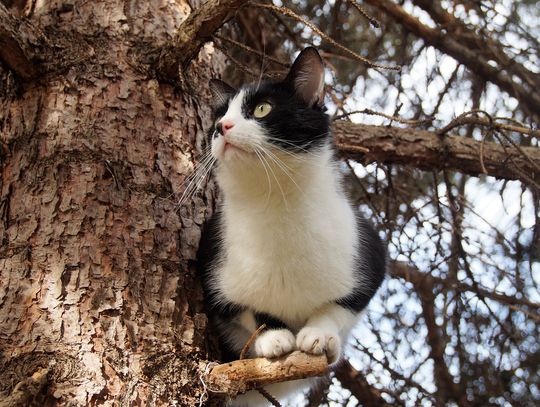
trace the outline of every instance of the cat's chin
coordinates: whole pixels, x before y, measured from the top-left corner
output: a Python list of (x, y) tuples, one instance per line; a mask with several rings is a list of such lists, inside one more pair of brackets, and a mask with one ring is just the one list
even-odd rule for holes
[(254, 153), (242, 147), (232, 143), (225, 143), (218, 154), (218, 159), (222, 161), (226, 162), (232, 159), (242, 158), (246, 158), (251, 157)]

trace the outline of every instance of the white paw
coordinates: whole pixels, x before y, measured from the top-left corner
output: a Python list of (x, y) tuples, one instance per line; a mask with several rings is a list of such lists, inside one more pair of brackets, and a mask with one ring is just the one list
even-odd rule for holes
[(304, 352), (317, 355), (326, 353), (329, 364), (335, 363), (339, 359), (341, 352), (341, 342), (339, 336), (332, 332), (323, 330), (323, 329), (315, 327), (305, 327), (297, 334), (296, 343), (298, 349)]
[(254, 347), (256, 355), (260, 357), (275, 358), (291, 352), (295, 346), (295, 338), (291, 331), (287, 329), (279, 329), (277, 330), (268, 330), (261, 334), (256, 338)]

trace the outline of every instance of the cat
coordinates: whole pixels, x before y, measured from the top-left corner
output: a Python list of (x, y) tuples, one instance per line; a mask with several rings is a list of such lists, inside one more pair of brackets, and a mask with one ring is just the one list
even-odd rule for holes
[[(216, 179), (222, 194), (222, 203), (204, 229), (198, 256), (204, 289), (211, 317), (219, 336), (224, 361), (235, 360), (253, 332), (263, 323), (267, 326), (255, 339), (249, 356), (273, 358), (298, 350), (313, 354), (326, 353), (330, 364), (338, 362), (349, 333), (383, 281), (386, 267), (386, 249), (376, 232), (349, 202), (342, 187), (338, 161), (332, 143), (329, 118), (324, 109), (324, 64), (316, 49), (310, 46), (301, 52), (283, 81), (265, 81), (235, 89), (220, 80), (211, 80), (210, 86), (216, 101), (213, 126), (209, 134), (212, 155), (217, 163)], [(281, 398), (310, 382), (303, 380), (265, 387), (274, 397)], [(234, 406), (269, 405), (258, 393), (251, 391), (231, 401)]]

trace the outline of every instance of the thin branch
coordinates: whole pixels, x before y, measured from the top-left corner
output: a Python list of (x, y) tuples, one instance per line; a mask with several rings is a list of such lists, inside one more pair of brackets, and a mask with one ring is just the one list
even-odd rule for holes
[(307, 26), (324, 40), (346, 53), (357, 60), (372, 68), (376, 68), (399, 71), (402, 67), (394, 66), (382, 65), (369, 60), (370, 59), (365, 58), (334, 40), (323, 32), (311, 22), (300, 16), (288, 8), (276, 6), (271, 4), (266, 4), (256, 3), (254, 6), (270, 10), (292, 18)]
[(192, 12), (184, 22), (180, 26), (172, 43), (164, 47), (161, 51), (156, 69), (162, 78), (175, 81), (178, 77), (178, 72), (180, 67), (185, 67), (198, 53), (200, 49), (206, 42), (210, 41), (217, 30), (226, 22), (233, 17), (239, 8), (245, 4), (249, 0), (209, 0), (200, 7)]
[(383, 11), (409, 31), (421, 38), (428, 44), (451, 56), (470, 70), (479, 76), (495, 84), (501, 89), (513, 96), (532, 114), (537, 115), (540, 110), (540, 93), (530, 90), (515, 81), (499, 67), (490, 65), (486, 59), (475, 50), (469, 48), (462, 42), (460, 42), (450, 35), (445, 35), (438, 29), (434, 29), (425, 25), (418, 19), (407, 12), (404, 8), (390, 0), (366, 0), (366, 2)]
[(257, 328), (251, 335), (246, 342), (243, 348), (240, 353), (239, 358), (241, 360), (245, 359), (245, 358), (249, 351), (253, 342), (258, 336), (262, 330), (266, 328), (266, 324), (263, 324)]
[(423, 281), (428, 281), (430, 285), (439, 285), (456, 290), (460, 292), (470, 292), (478, 294), (490, 299), (506, 305), (517, 311), (524, 313), (539, 322), (540, 317), (534, 313), (519, 307), (517, 305), (528, 307), (540, 312), (540, 303), (536, 303), (524, 298), (518, 298), (500, 293), (496, 291), (492, 291), (477, 285), (474, 287), (468, 284), (450, 279), (443, 279), (420, 271), (401, 262), (393, 262), (390, 268), (390, 274), (394, 277), (401, 278), (415, 285), (419, 284)]
[(344, 388), (348, 389), (358, 400), (361, 405), (367, 407), (383, 407), (391, 405), (381, 396), (381, 391), (370, 385), (360, 372), (355, 369), (347, 360), (342, 360), (334, 370), (336, 377)]
[(365, 18), (367, 19), (372, 26), (376, 28), (380, 28), (380, 24), (376, 19), (371, 16), (354, 0), (349, 0), (348, 2)]
[(212, 368), (205, 378), (205, 381), (210, 391), (220, 393), (225, 393), (232, 397), (260, 387), (269, 384), (318, 376), (326, 374), (328, 367), (327, 359), (325, 355), (316, 356), (314, 355), (309, 355), (299, 351), (296, 351), (286, 356), (276, 359), (259, 358), (239, 360), (218, 365)]
[(363, 114), (380, 116), (400, 123), (412, 125), (418, 125), (428, 123), (433, 121), (434, 119), (433, 117), (429, 117), (424, 119), (417, 120), (405, 119), (395, 116), (390, 115), (380, 112), (375, 111), (371, 109), (365, 108), (367, 109), (353, 111), (342, 114), (333, 118), (333, 120), (337, 120), (356, 114)]

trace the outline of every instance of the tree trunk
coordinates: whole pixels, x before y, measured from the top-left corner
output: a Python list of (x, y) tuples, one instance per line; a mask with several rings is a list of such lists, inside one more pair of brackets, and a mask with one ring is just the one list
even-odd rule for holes
[(0, 404), (28, 405), (32, 401), (47, 405), (197, 405), (200, 395), (200, 361), (207, 359), (205, 335), (207, 320), (202, 307), (202, 294), (190, 261), (194, 260), (206, 208), (212, 204), (212, 189), (178, 210), (177, 197), (186, 176), (193, 170), (194, 157), (204, 140), (202, 128), (208, 117), (206, 82), (221, 63), (208, 45), (191, 64), (189, 82), (198, 92), (198, 103), (190, 94), (155, 79), (150, 62), (159, 53), (154, 50), (171, 39), (190, 10), (189, 1), (160, 2), (103, 0), (87, 2), (29, 2), (24, 12), (46, 38), (37, 77), (24, 79), (0, 68), (0, 121), (2, 149), (0, 212)]

